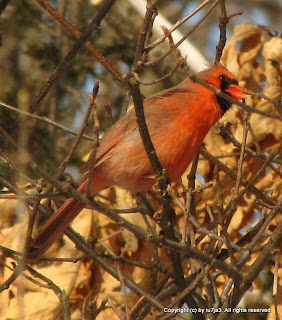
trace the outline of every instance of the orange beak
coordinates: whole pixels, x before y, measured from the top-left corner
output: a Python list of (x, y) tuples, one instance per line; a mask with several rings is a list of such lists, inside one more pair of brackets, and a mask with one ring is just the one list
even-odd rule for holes
[(224, 91), (228, 93), (235, 99), (244, 99), (246, 98), (246, 94), (248, 94), (247, 90), (243, 87), (237, 84), (231, 84), (227, 87), (229, 88)]

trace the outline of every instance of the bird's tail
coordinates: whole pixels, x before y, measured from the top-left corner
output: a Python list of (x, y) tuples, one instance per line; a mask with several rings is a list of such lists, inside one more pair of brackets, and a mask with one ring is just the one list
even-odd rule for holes
[[(53, 243), (61, 236), (66, 228), (70, 223), (81, 211), (85, 207), (85, 203), (83, 203), (76, 199), (70, 197), (58, 210), (45, 224), (39, 232), (35, 237), (32, 242), (28, 252), (28, 258), (35, 259), (39, 257), (48, 250)], [(89, 180), (85, 180), (78, 189), (78, 191), (83, 192), (85, 191), (88, 181)]]

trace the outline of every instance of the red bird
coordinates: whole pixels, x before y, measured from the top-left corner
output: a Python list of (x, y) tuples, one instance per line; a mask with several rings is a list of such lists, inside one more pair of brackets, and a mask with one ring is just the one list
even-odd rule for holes
[[(230, 102), (218, 96), (211, 90), (197, 82), (188, 78), (176, 86), (144, 100), (144, 109), (147, 126), (158, 157), (171, 182), (178, 180), (187, 168), (210, 128), (215, 124), (231, 106)], [(96, 162), (91, 181), (91, 196), (95, 195), (102, 190), (112, 185), (116, 185), (130, 191), (150, 191), (156, 182), (155, 177), (143, 145), (138, 128), (134, 108), (131, 108), (116, 124), (111, 127), (101, 140), (96, 155)], [(46, 251), (63, 233), (68, 224), (76, 217), (85, 206), (85, 204), (76, 199), (72, 198), (67, 200), (47, 222), (33, 240), (29, 253), (30, 258), (38, 257)], [(197, 74), (198, 79), (210, 85), (216, 89), (220, 89), (225, 93), (236, 99), (244, 99), (247, 92), (245, 88), (239, 86), (235, 76), (219, 63)], [(77, 190), (84, 193), (88, 184), (88, 174)]]

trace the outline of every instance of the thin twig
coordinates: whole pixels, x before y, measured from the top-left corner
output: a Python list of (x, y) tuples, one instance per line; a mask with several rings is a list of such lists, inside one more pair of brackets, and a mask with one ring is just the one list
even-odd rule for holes
[(227, 16), (225, 5), (225, 0), (220, 0), (221, 11), (221, 15), (219, 21), (219, 27), (220, 33), (219, 42), (217, 46), (216, 47), (216, 55), (215, 60), (216, 62), (220, 62), (221, 56), (227, 40), (226, 33), (227, 25), (231, 18), (235, 17), (233, 16), (241, 15), (243, 12), (236, 13), (229, 16)]
[(89, 105), (93, 111), (94, 125), (94, 136), (93, 151), (92, 151), (88, 161), (88, 174), (87, 172), (88, 178), (88, 182), (86, 190), (86, 195), (91, 198), (91, 191), (92, 179), (95, 166), (96, 153), (99, 146), (99, 135), (100, 125), (98, 117), (96, 101), (97, 93), (98, 95), (99, 86), (99, 82), (96, 82), (93, 88), (92, 95), (89, 95)]
[[(44, 0), (36, 0), (38, 3), (40, 5), (57, 21), (62, 25), (77, 39), (81, 38), (82, 33), (72, 24), (67, 20), (66, 20), (62, 14), (53, 7), (46, 1)], [(115, 79), (119, 81), (120, 83), (125, 84), (124, 80), (122, 76), (118, 71), (113, 64), (111, 64), (108, 60), (90, 41), (85, 41), (84, 45), (89, 52), (113, 75)]]
[(81, 128), (67, 156), (60, 165), (60, 166), (57, 170), (56, 174), (56, 178), (59, 179), (62, 174), (67, 166), (73, 155), (75, 151), (78, 146), (80, 141), (84, 134), (85, 129), (86, 129), (91, 112), (93, 109), (93, 104), (89, 104), (88, 110), (87, 111), (84, 117)]
[[(206, 14), (201, 18), (199, 20), (182, 38), (182, 39), (178, 41), (175, 45), (177, 47), (178, 47), (195, 31), (198, 27), (207, 17), (212, 11), (218, 3), (221, 0), (216, 0), (211, 6)], [(166, 57), (172, 53), (175, 50), (171, 49), (164, 54), (158, 58), (152, 61), (146, 62), (142, 65), (145, 67), (151, 67), (157, 64)]]
[[(250, 115), (245, 112), (243, 114), (243, 131), (242, 146), (238, 163), (237, 177), (235, 182), (235, 186), (230, 203), (234, 203), (234, 204), (229, 206), (232, 208), (234, 205), (234, 209), (235, 207), (235, 203), (238, 203), (238, 202), (243, 195), (244, 194), (239, 194), (239, 188), (241, 184), (243, 168), (243, 164), (244, 160), (246, 143), (247, 139), (248, 131), (248, 127), (247, 123), (249, 116)], [(229, 214), (226, 220), (226, 222), (225, 227), (228, 228), (229, 224), (230, 223), (232, 218), (235, 211), (231, 209)]]
[(31, 112), (35, 111), (43, 100), (51, 88), (54, 82), (63, 74), (63, 70), (66, 70), (70, 65), (72, 61), (86, 41), (95, 30), (97, 30), (101, 22), (116, 1), (116, 0), (103, 1), (98, 10), (96, 14), (90, 23), (85, 29), (66, 55), (57, 66), (51, 74), (45, 81), (41, 86), (38, 93), (33, 100), (30, 107)]
[(165, 40), (167, 36), (177, 29), (184, 23), (191, 18), (198, 12), (201, 10), (211, 2), (215, 0), (206, 0), (197, 7), (183, 18), (177, 21), (168, 31), (168, 33), (160, 37), (149, 45), (144, 48), (148, 51), (152, 49), (160, 44)]
[[(35, 114), (25, 111), (19, 108), (14, 107), (4, 102), (0, 101), (0, 105), (1, 105), (9, 109), (18, 113), (34, 119), (42, 121), (47, 123), (48, 124), (61, 129), (65, 132), (78, 136), (79, 134), (79, 132), (75, 131), (64, 126), (44, 116), (39, 116)], [(81, 136), (85, 139), (92, 141), (94, 139), (87, 135), (86, 135)]]
[(47, 287), (45, 286), (43, 286), (52, 290), (57, 296), (58, 297), (61, 304), (62, 310), (63, 319), (66, 320), (67, 320), (71, 319), (71, 315), (70, 308), (68, 301), (67, 296), (64, 290), (61, 290), (59, 286), (58, 286), (52, 281), (48, 278), (43, 275), (34, 269), (29, 266), (28, 265), (27, 269), (33, 276), (42, 280), (47, 283)]

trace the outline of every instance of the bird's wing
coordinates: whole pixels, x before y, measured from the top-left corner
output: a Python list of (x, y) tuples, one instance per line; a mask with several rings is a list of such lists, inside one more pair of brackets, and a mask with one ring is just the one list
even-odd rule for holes
[[(128, 111), (126, 115), (124, 116), (109, 129), (102, 138), (99, 146), (95, 156), (95, 167), (96, 167), (111, 157), (111, 152), (115, 147), (123, 138), (126, 132), (137, 130), (137, 124), (135, 114), (133, 108)], [(86, 165), (86, 171), (88, 171), (90, 162), (91, 162), (94, 153), (92, 152), (89, 157), (88, 161)]]

